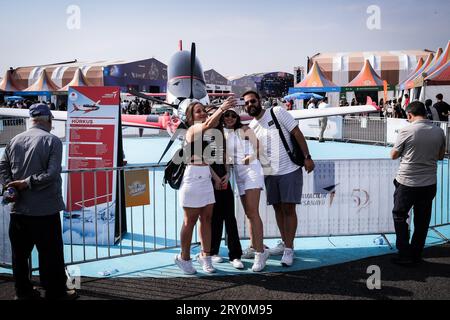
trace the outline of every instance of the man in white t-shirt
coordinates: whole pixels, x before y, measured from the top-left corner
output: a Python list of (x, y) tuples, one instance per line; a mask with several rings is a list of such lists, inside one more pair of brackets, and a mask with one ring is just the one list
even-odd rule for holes
[[(328, 119), (327, 117), (321, 117), (323, 118), (319, 118), (319, 123), (320, 131), (319, 138), (319, 142), (325, 142), (324, 137), (324, 133), (327, 127), (327, 123)], [(324, 97), (318, 107), (319, 110), (329, 108), (331, 107), (329, 103), (328, 105), (328, 98), (326, 97)]]
[[(264, 110), (261, 105), (261, 101), (257, 92), (247, 91), (243, 96), (245, 103), (245, 111), (254, 118), (249, 125), (254, 132), (260, 144), (261, 156), (269, 160), (267, 164), (265, 160), (260, 161), (264, 167), (265, 182), (268, 204), (273, 206), (275, 210), (277, 223), (282, 239), (275, 248), (270, 249), (271, 255), (283, 254), (281, 261), (282, 266), (292, 266), (294, 258), (294, 240), (297, 229), (296, 205), (301, 203), (303, 180), (302, 168), (292, 162), (281, 140), (270, 110)], [(298, 126), (298, 122), (282, 107), (274, 107), (273, 111), (291, 151), (293, 147), (289, 134), (293, 134), (305, 157), (305, 168), (308, 173), (314, 171), (314, 163), (312, 159), (305, 139)]]

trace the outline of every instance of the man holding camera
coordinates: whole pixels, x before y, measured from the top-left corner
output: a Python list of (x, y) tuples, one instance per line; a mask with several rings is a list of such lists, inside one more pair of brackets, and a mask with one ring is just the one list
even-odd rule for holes
[(40, 299), (40, 292), (34, 288), (30, 280), (30, 268), (28, 261), (35, 245), (39, 253), (39, 270), (41, 285), (46, 291), (45, 298), (50, 299), (73, 299), (77, 297), (75, 290), (67, 290), (60, 216), (59, 212), (65, 208), (63, 200), (61, 187), (62, 183), (61, 176), (62, 142), (51, 133), (53, 115), (46, 104), (34, 104), (29, 109), (32, 125), (30, 129), (14, 137), (7, 146), (0, 162), (0, 181), (7, 189), (14, 188), (18, 194), (17, 199), (10, 199), (11, 205), (11, 215), (9, 231), (12, 253), (12, 262), (16, 293), (16, 299)]
[[(263, 153), (270, 162), (270, 167), (264, 169), (267, 199), (268, 205), (273, 205), (276, 215), (276, 220), (282, 239), (275, 248), (269, 249), (270, 255), (283, 255), (280, 263), (284, 266), (292, 266), (294, 258), (294, 240), (297, 229), (296, 205), (301, 203), (303, 180), (303, 172), (301, 167), (292, 162), (283, 144), (270, 110), (263, 110), (258, 92), (248, 91), (243, 95), (245, 103), (245, 110), (253, 119), (250, 125), (262, 146)], [(315, 166), (310, 154), (305, 138), (299, 128), (296, 120), (282, 107), (274, 107), (273, 112), (279, 123), (283, 134), (291, 151), (293, 147), (290, 137), (292, 133), (305, 157), (304, 167), (308, 173), (312, 172)]]

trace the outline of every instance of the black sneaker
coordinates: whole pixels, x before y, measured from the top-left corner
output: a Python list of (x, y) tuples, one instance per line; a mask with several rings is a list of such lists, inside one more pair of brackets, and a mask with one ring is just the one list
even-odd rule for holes
[(14, 298), (14, 300), (41, 300), (42, 298), (40, 292), (36, 289), (34, 289), (29, 292), (24, 294), (16, 294)]
[(319, 139), (320, 144), (321, 143), (325, 142), (325, 140), (323, 139)]
[(45, 298), (48, 300), (76, 300), (79, 296), (76, 290), (67, 290), (62, 293), (57, 294), (53, 293), (46, 293)]

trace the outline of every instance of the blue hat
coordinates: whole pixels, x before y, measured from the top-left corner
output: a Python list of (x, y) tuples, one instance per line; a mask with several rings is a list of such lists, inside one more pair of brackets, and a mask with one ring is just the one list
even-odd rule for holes
[(53, 119), (53, 116), (49, 108), (46, 104), (38, 103), (39, 104), (34, 104), (31, 106), (30, 107), (29, 111), (30, 117), (49, 116), (51, 116)]

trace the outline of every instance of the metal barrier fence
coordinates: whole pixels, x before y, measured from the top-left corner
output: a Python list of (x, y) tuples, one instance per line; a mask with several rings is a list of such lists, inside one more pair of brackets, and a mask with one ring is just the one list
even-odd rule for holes
[(368, 142), (378, 144), (386, 144), (386, 137), (387, 125), (386, 118), (370, 117), (347, 116), (343, 118), (343, 135), (342, 137), (343, 141)]
[[(183, 220), (183, 212), (178, 203), (178, 192), (162, 184), (164, 164), (162, 165), (148, 165), (109, 169), (81, 170), (67, 171), (63, 172), (63, 183), (75, 175), (81, 175), (81, 191), (83, 204), (89, 200), (84, 197), (87, 187), (84, 177), (90, 174), (94, 174), (94, 182), (96, 177), (102, 175), (106, 176), (113, 171), (117, 174), (117, 182), (121, 185), (124, 181), (126, 172), (141, 170), (148, 170), (150, 174), (147, 182), (150, 192), (150, 204), (138, 207), (132, 207), (121, 210), (124, 200), (121, 196), (116, 199), (119, 209), (117, 214), (101, 212), (100, 205), (95, 202), (93, 210), (94, 216), (90, 215), (83, 209), (79, 212), (70, 211), (65, 213), (63, 220), (65, 247), (65, 260), (67, 265), (89, 262), (134, 255), (169, 249), (178, 248), (180, 244), (179, 240), (180, 224)], [(108, 240), (106, 243), (100, 244), (99, 231), (106, 231)], [(90, 233), (92, 237), (92, 230), (95, 235), (95, 243), (89, 244), (86, 235)], [(94, 198), (97, 198), (97, 189), (94, 185)], [(196, 244), (198, 240), (196, 233), (193, 240)], [(114, 237), (114, 230), (118, 232), (119, 237)], [(126, 225), (123, 224), (126, 216)]]
[(18, 134), (23, 133), (26, 129), (26, 119), (22, 118), (8, 118), (6, 119), (0, 119), (0, 145), (4, 145), (8, 144), (11, 139)]
[[(109, 241), (115, 235), (110, 233), (110, 225), (113, 221), (107, 213), (106, 219), (95, 203), (94, 216), (86, 217), (83, 211), (78, 217), (69, 213), (62, 217), (62, 221), (69, 225), (70, 232), (64, 236), (69, 239), (65, 246), (65, 261), (70, 265), (134, 255), (179, 247), (179, 235), (181, 224), (183, 220), (183, 211), (178, 202), (178, 192), (162, 184), (163, 172), (165, 164), (156, 165), (129, 166), (122, 168), (68, 171), (62, 173), (63, 185), (74, 174), (86, 175), (91, 174), (98, 175), (102, 173), (114, 171), (118, 174), (118, 181), (121, 185), (125, 171), (142, 170), (147, 170), (151, 173), (149, 183), (151, 194), (151, 205), (131, 208), (118, 212), (118, 231), (121, 235), (123, 230), (129, 230), (114, 243), (101, 244), (97, 243), (87, 244), (85, 231), (94, 226), (94, 234), (97, 235), (98, 229), (106, 227)], [(436, 228), (450, 223), (450, 162), (446, 159), (439, 162), (437, 195), (433, 203), (433, 215), (430, 228), (437, 233), (441, 238), (446, 239)], [(357, 141), (377, 143), (385, 143), (386, 138), (383, 134), (386, 123), (382, 118), (367, 118), (367, 124), (359, 117), (344, 118), (344, 138), (350, 141)], [(7, 214), (1, 205), (0, 230), (2, 234), (0, 241), (9, 243), (8, 235), (8, 225)], [(21, 119), (14, 119), (7, 122), (10, 126), (25, 129), (25, 121)], [(83, 232), (77, 239), (72, 232), (73, 228), (78, 222)], [(0, 253), (0, 266), (2, 263), (2, 257), (9, 256), (10, 252), (8, 246), (3, 246), (4, 251)], [(198, 236), (195, 229), (193, 243), (198, 243)], [(126, 217), (127, 225), (122, 226), (122, 217)], [(80, 187), (83, 195), (85, 186), (83, 182)], [(123, 198), (118, 197), (118, 201), (121, 208)], [(369, 131), (377, 138), (367, 137)], [(2, 265), (10, 267), (10, 262)], [(238, 196), (235, 203), (239, 202)]]
[[(128, 208), (124, 211), (120, 210), (116, 216), (117, 220), (113, 219), (114, 215), (106, 214), (101, 209), (99, 204), (95, 204), (94, 215), (85, 214), (84, 209), (80, 212), (71, 211), (61, 216), (65, 231), (63, 236), (65, 241), (64, 251), (66, 264), (71, 265), (130, 256), (180, 247), (179, 234), (183, 218), (183, 211), (178, 202), (178, 192), (162, 184), (164, 165), (148, 165), (121, 168), (67, 171), (63, 172), (63, 183), (67, 182), (71, 175), (79, 174), (83, 175), (94, 174), (94, 176), (114, 171), (118, 174), (119, 185), (123, 180), (123, 172), (138, 170), (148, 170), (150, 174), (148, 183), (150, 187), (151, 204), (139, 207)], [(450, 165), (448, 159), (439, 162), (437, 195), (433, 202), (433, 214), (430, 228), (444, 240), (449, 240), (435, 228), (450, 224), (450, 196), (449, 179)], [(116, 241), (100, 244), (98, 232), (106, 230), (108, 239)], [(117, 230), (121, 235), (123, 230), (128, 230), (120, 237), (114, 239), (114, 231), (110, 231), (111, 224), (117, 226)], [(3, 231), (3, 241), (7, 240), (7, 221), (4, 221), (1, 227)], [(0, 252), (0, 257), (10, 254), (9, 248), (3, 244), (4, 252)], [(197, 229), (194, 229), (193, 244), (199, 244)], [(89, 234), (95, 236), (95, 243), (89, 243), (86, 238)], [(82, 194), (89, 187), (82, 177)], [(236, 210), (238, 210), (239, 197), (235, 196)], [(119, 196), (117, 200), (120, 208), (123, 201)], [(3, 267), (10, 267), (10, 263), (3, 261)], [(126, 217), (126, 225), (122, 224), (122, 217)], [(3, 210), (2, 217), (8, 216)], [(74, 232), (77, 227), (79, 232)], [(83, 198), (82, 202), (88, 200)]]
[[(372, 117), (350, 116), (345, 116), (343, 119), (342, 131), (343, 129), (342, 140), (346, 142), (357, 142), (387, 145), (393, 144), (388, 141), (388, 118), (382, 117)], [(447, 122), (432, 121), (433, 124), (443, 129), (446, 133), (446, 137), (450, 135), (450, 130)], [(447, 138), (446, 146), (447, 146), (446, 150), (449, 151), (450, 139)]]

